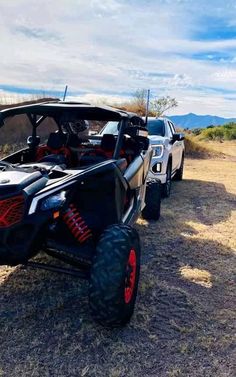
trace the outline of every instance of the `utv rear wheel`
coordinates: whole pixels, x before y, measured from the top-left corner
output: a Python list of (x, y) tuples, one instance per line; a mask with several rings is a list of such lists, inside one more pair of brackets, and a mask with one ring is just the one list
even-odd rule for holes
[(130, 319), (133, 313), (137, 292), (140, 267), (140, 243), (138, 234), (136, 230), (126, 225), (112, 225), (107, 228), (102, 235), (98, 243), (94, 260), (91, 270), (90, 287), (89, 291), (90, 299), (90, 307), (92, 315), (97, 322), (108, 327), (118, 327), (126, 324)]
[(184, 161), (184, 155), (182, 155), (181, 163), (180, 167), (176, 172), (175, 177), (174, 175), (174, 180), (179, 181), (181, 181), (183, 178)]
[(142, 217), (147, 220), (152, 220), (156, 221), (160, 218), (161, 202), (161, 186), (160, 181), (156, 180), (150, 180), (147, 182), (146, 189), (146, 194), (145, 199), (146, 205), (142, 212)]
[(167, 166), (166, 175), (166, 181), (163, 185), (162, 183), (162, 196), (165, 198), (170, 196), (171, 190), (171, 178), (172, 166), (170, 161), (169, 161)]

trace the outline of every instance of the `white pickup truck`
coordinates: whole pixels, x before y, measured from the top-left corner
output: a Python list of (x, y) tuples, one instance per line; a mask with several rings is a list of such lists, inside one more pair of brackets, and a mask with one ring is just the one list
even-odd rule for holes
[[(162, 187), (162, 197), (169, 197), (171, 190), (171, 179), (182, 180), (184, 163), (184, 134), (180, 133), (177, 133), (174, 124), (167, 118), (155, 118), (149, 117), (147, 124), (150, 142), (153, 149), (153, 155), (149, 173), (149, 177), (151, 180), (155, 179), (161, 181)], [(118, 134), (118, 121), (109, 121), (100, 132), (99, 135), (108, 134)]]
[(162, 184), (162, 191), (163, 197), (169, 197), (171, 190), (171, 179), (182, 180), (183, 175), (184, 159), (185, 148), (184, 147), (184, 134), (180, 133), (177, 133), (174, 124), (167, 118), (153, 118), (149, 117), (147, 125), (149, 136), (153, 150), (153, 155), (150, 168), (149, 177), (153, 179), (159, 179)]

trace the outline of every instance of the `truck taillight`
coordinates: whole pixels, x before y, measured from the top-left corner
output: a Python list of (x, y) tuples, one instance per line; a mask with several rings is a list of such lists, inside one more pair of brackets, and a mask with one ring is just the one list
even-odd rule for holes
[(13, 197), (2, 200), (0, 200), (0, 228), (4, 228), (9, 227), (20, 222), (23, 218), (24, 214), (24, 204), (25, 204), (23, 195)]

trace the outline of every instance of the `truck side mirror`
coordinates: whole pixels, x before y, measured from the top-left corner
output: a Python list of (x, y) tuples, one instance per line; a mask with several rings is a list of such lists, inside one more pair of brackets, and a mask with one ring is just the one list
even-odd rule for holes
[(182, 133), (174, 133), (172, 139), (172, 143), (174, 143), (176, 141), (180, 141), (184, 140), (184, 134)]

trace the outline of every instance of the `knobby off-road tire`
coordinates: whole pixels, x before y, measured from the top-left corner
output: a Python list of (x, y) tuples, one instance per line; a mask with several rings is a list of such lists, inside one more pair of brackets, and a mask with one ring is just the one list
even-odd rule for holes
[(184, 153), (182, 156), (180, 168), (177, 170), (175, 175), (174, 178), (175, 181), (181, 181), (183, 178), (184, 162)]
[(169, 197), (171, 192), (171, 183), (172, 185), (171, 178), (172, 166), (170, 161), (169, 161), (167, 166), (166, 175), (166, 181), (163, 185), (162, 183), (162, 197), (165, 198)]
[(150, 180), (147, 182), (146, 189), (146, 194), (145, 199), (146, 205), (142, 212), (142, 217), (147, 220), (153, 220), (155, 221), (159, 220), (160, 216), (161, 206), (161, 185), (160, 181), (156, 180)]
[(107, 327), (119, 327), (125, 325), (130, 319), (133, 313), (136, 299), (138, 285), (140, 268), (140, 243), (138, 234), (136, 230), (126, 225), (112, 225), (107, 228), (102, 235), (99, 241), (96, 249), (96, 253), (93, 264), (91, 268), (91, 274), (89, 292), (90, 307), (93, 318), (99, 323)]

